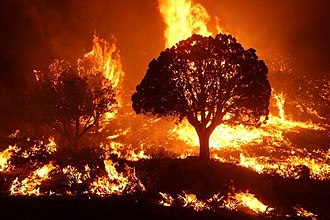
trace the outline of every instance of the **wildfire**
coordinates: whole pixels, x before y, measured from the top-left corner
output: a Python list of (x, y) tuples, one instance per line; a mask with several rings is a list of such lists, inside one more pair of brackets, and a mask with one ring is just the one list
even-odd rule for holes
[[(310, 177), (317, 179), (326, 179), (330, 178), (329, 174), (330, 170), (329, 161), (329, 152), (324, 152), (317, 150), (310, 152), (303, 148), (303, 149), (296, 147), (288, 140), (284, 137), (284, 133), (290, 131), (290, 132), (299, 133), (301, 129), (306, 129), (322, 131), (326, 130), (322, 126), (314, 124), (311, 122), (304, 122), (291, 120), (285, 117), (284, 105), (285, 101), (284, 95), (273, 93), (279, 112), (278, 116), (270, 114), (267, 124), (263, 125), (258, 128), (249, 128), (242, 125), (232, 127), (227, 125), (222, 124), (215, 129), (210, 138), (210, 146), (213, 152), (212, 155), (213, 159), (223, 162), (232, 162), (252, 169), (259, 173), (276, 173), (282, 176), (298, 178), (301, 177), (295, 167), (302, 166), (306, 166), (310, 171)], [(171, 133), (179, 139), (183, 141), (190, 146), (199, 147), (199, 139), (193, 127), (186, 120), (183, 123), (174, 127)], [(260, 146), (258, 148), (266, 150), (270, 155), (261, 156), (254, 153), (249, 157), (249, 146)], [(231, 152), (239, 152), (240, 158), (225, 157), (229, 155), (218, 155), (222, 151)], [(179, 157), (184, 158), (187, 156), (187, 152), (185, 152)], [(278, 154), (282, 154), (279, 159)], [(275, 158), (272, 154), (277, 155)], [(191, 155), (191, 151), (188, 155)]]
[(114, 163), (110, 160), (104, 160), (104, 163), (107, 174), (107, 176), (100, 177), (95, 181), (91, 185), (90, 193), (102, 196), (107, 196), (115, 194), (117, 195), (121, 195), (125, 193), (133, 193), (138, 190), (145, 191), (145, 187), (137, 177), (135, 171), (135, 169), (130, 167), (126, 165), (125, 168), (125, 172), (118, 172), (116, 168), (118, 164)]
[(253, 214), (258, 214), (267, 213), (273, 209), (264, 204), (260, 201), (252, 194), (248, 192), (242, 192), (220, 196), (220, 194), (214, 194), (211, 198), (203, 200), (198, 199), (195, 194), (183, 192), (183, 195), (178, 195), (176, 199), (175, 199), (170, 195), (166, 193), (160, 193), (162, 198), (159, 200), (159, 204), (165, 206), (172, 206), (178, 203), (182, 207), (188, 207), (193, 209), (196, 211), (203, 211), (207, 210), (216, 211), (220, 209), (227, 209), (232, 210), (247, 211)]
[[(116, 98), (119, 106), (122, 106), (121, 102), (120, 92), (122, 88), (122, 84), (125, 74), (122, 68), (121, 58), (116, 43), (117, 43), (115, 37), (112, 37), (109, 42), (99, 37), (98, 35), (94, 34), (92, 50), (84, 55), (82, 59), (78, 59), (78, 69), (82, 70), (87, 74), (94, 74), (100, 72), (104, 75), (105, 78), (111, 82), (112, 87), (116, 92)], [(118, 111), (116, 110), (111, 113), (107, 113), (105, 116), (106, 119), (114, 118)]]
[(29, 176), (24, 179), (20, 181), (17, 177), (13, 182), (10, 188), (10, 194), (13, 195), (29, 195), (29, 196), (33, 195), (38, 196), (43, 195), (40, 191), (40, 187), (43, 181), (47, 179), (49, 177), (49, 173), (57, 167), (53, 165), (53, 162), (50, 162), (50, 163), (32, 172)]
[(233, 209), (237, 210), (240, 206), (245, 207), (249, 209), (258, 214), (261, 213), (266, 213), (266, 212), (269, 208), (257, 199), (253, 194), (247, 192), (245, 193), (241, 192), (233, 195), (230, 195), (227, 201), (226, 207), (233, 210)]
[[(281, 160), (276, 160), (274, 163), (267, 161), (270, 158), (264, 158), (246, 157), (240, 153), (240, 160), (239, 165), (250, 168), (259, 173), (276, 173), (284, 177), (290, 177), (299, 178), (303, 176), (303, 175), (307, 175), (312, 178), (322, 180), (330, 178), (330, 167), (327, 161), (327, 159), (330, 155), (328, 150), (328, 153), (323, 153), (319, 154), (318, 152), (313, 152), (313, 155), (320, 155), (316, 158), (312, 158), (312, 154), (307, 152), (305, 157), (294, 156), (290, 156)], [(304, 166), (308, 168), (305, 174), (300, 172), (304, 172), (304, 170), (297, 169), (297, 167), (302, 167)]]
[[(145, 151), (143, 150), (143, 146), (139, 146), (141, 147), (136, 149), (132, 149), (131, 150), (132, 146), (126, 146), (123, 144), (119, 142), (112, 141), (110, 144), (106, 146), (106, 151), (110, 154), (116, 155), (119, 158), (125, 159), (129, 161), (137, 161), (141, 159), (149, 159), (152, 157), (150, 156), (145, 154)], [(124, 134), (119, 134), (122, 135)]]
[(48, 140), (48, 144), (47, 142), (46, 147), (47, 152), (49, 152), (51, 154), (57, 151), (57, 147), (58, 147), (55, 141), (54, 135), (53, 137), (52, 135)]
[(70, 180), (70, 184), (74, 183), (78, 183), (79, 184), (84, 182), (90, 179), (90, 171), (91, 171), (88, 165), (85, 165), (85, 172), (83, 173), (79, 172), (77, 168), (73, 166), (69, 165), (62, 169), (62, 172), (67, 175), (68, 179)]
[(175, 201), (172, 196), (166, 193), (159, 192), (159, 194), (160, 194), (162, 198), (159, 202), (160, 205), (167, 206), (172, 206), (174, 205), (174, 201)]
[(279, 116), (280, 120), (285, 121), (284, 109), (284, 105), (285, 101), (283, 93), (278, 94), (274, 93), (273, 92), (273, 96), (275, 99), (276, 100), (279, 112)]
[(309, 218), (313, 220), (317, 220), (317, 215), (304, 209), (301, 207), (296, 207), (294, 208), (297, 212), (297, 216), (302, 217), (304, 217)]
[[(205, 8), (201, 4), (195, 3), (191, 0), (159, 0), (159, 9), (164, 21), (166, 25), (166, 29), (164, 35), (166, 40), (165, 47), (170, 47), (174, 45), (180, 41), (186, 39), (194, 34), (199, 34), (205, 36), (209, 36), (213, 34), (208, 28), (207, 25), (211, 20), (210, 16)], [(219, 24), (219, 20), (216, 16), (217, 27), (216, 28), (219, 33), (223, 31)]]
[(111, 43), (99, 37), (98, 35), (94, 34), (92, 50), (84, 55), (83, 58), (78, 60), (78, 64), (79, 68), (84, 68), (84, 64), (89, 63), (87, 73), (91, 74), (97, 72), (102, 72), (106, 79), (112, 82), (112, 87), (117, 89), (121, 88), (124, 75), (122, 68), (121, 60), (118, 49), (116, 45), (116, 40), (113, 36), (111, 39)]
[(190, 207), (194, 209), (196, 211), (202, 211), (208, 209), (210, 209), (209, 208), (206, 203), (207, 202), (201, 201), (203, 200), (198, 200), (196, 195), (191, 193), (187, 194), (188, 193), (183, 192), (184, 195), (178, 195), (178, 200), (181, 201), (183, 207)]
[(7, 171), (10, 169), (10, 160), (13, 154), (14, 153), (18, 151), (19, 149), (16, 145), (12, 146), (10, 145), (8, 148), (1, 152), (0, 153), (0, 172)]

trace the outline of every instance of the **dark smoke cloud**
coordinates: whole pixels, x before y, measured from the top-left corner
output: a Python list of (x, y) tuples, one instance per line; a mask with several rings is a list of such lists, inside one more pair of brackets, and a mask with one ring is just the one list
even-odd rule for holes
[[(163, 32), (165, 27), (159, 14), (157, 0), (127, 0), (30, 0), (1, 0), (0, 5), (0, 41), (0, 71), (1, 89), (5, 91), (9, 88), (14, 88), (23, 84), (31, 79), (33, 69), (46, 69), (53, 59), (65, 59), (72, 62), (90, 49), (94, 31), (106, 38), (113, 35), (117, 38), (126, 75), (126, 81), (131, 89), (142, 79), (149, 62), (152, 58), (157, 57), (164, 46)], [(270, 1), (258, 0), (249, 1), (227, 0), (196, 0), (204, 5), (211, 15), (219, 17), (226, 30), (235, 35), (244, 46), (256, 48), (259, 55), (266, 60), (277, 56), (290, 54), (295, 60), (295, 68), (302, 74), (307, 74), (319, 76), (329, 73), (330, 58), (329, 54), (330, 46), (330, 14), (328, 1), (300, 0), (274, 0)]]
[(226, 29), (233, 34), (247, 47), (253, 47), (261, 57), (267, 60), (280, 57), (285, 57), (289, 56), (293, 59), (295, 71), (301, 74), (321, 76), (330, 72), (330, 58), (329, 54), (330, 48), (330, 1), (324, 0), (267, 0), (269, 1), (261, 0), (246, 1), (234, 0), (206, 0), (202, 1), (213, 15), (218, 15), (221, 19)]

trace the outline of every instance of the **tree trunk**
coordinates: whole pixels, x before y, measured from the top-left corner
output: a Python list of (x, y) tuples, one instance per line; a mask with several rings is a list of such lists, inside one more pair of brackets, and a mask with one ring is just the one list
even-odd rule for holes
[(206, 132), (202, 132), (197, 136), (199, 136), (200, 148), (200, 159), (203, 160), (208, 160), (210, 159), (209, 148), (209, 139), (210, 135)]

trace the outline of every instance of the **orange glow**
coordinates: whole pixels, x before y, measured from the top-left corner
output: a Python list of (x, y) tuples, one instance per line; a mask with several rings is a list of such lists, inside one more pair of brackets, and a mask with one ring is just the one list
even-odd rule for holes
[[(188, 38), (194, 34), (197, 34), (205, 36), (209, 36), (214, 34), (208, 29), (207, 25), (211, 19), (207, 11), (201, 4), (195, 3), (191, 0), (159, 0), (159, 9), (162, 16), (163, 20), (166, 25), (166, 29), (164, 35), (166, 41), (165, 46), (166, 48), (171, 47), (180, 41)], [(220, 26), (217, 17), (216, 19), (217, 24), (216, 29), (218, 33), (222, 32), (222, 28)]]
[(10, 164), (10, 160), (14, 152), (17, 152), (19, 149), (16, 145), (12, 146), (10, 145), (8, 148), (1, 152), (0, 153), (0, 172), (9, 171), (11, 167)]
[[(84, 55), (82, 59), (78, 59), (78, 68), (81, 72), (85, 72), (87, 74), (93, 74), (101, 72), (104, 76), (111, 84), (116, 93), (116, 99), (118, 103), (118, 107), (122, 105), (120, 94), (125, 73), (122, 68), (121, 58), (119, 52), (117, 45), (116, 38), (112, 37), (109, 42), (104, 39), (100, 38), (98, 35), (94, 34), (92, 50)], [(113, 110), (115, 111), (105, 114), (105, 118), (108, 119), (114, 118), (117, 113), (117, 109)]]
[(55, 140), (54, 136), (52, 136), (48, 139), (48, 143), (46, 144), (46, 148), (47, 150), (50, 154), (55, 152), (56, 150), (57, 152), (57, 147), (58, 147), (55, 141)]
[(273, 210), (273, 208), (267, 206), (260, 201), (252, 194), (248, 192), (244, 193), (242, 192), (231, 194), (224, 196), (220, 196), (220, 194), (214, 194), (211, 198), (204, 200), (199, 200), (195, 194), (183, 192), (183, 195), (178, 195), (175, 200), (171, 195), (164, 193), (159, 193), (162, 197), (159, 202), (160, 205), (167, 206), (173, 206), (174, 204), (178, 204), (183, 207), (188, 207), (193, 209), (196, 211), (204, 211), (206, 210), (217, 211), (217, 209), (221, 209), (225, 208), (231, 210), (237, 210), (245, 212), (248, 212), (252, 214), (257, 214), (266, 213), (269, 211)]
[(258, 214), (262, 213), (266, 213), (268, 207), (258, 200), (254, 195), (247, 192), (245, 193), (241, 192), (233, 195), (230, 195), (228, 200), (227, 201), (226, 207), (233, 210), (233, 209), (236, 210), (240, 209), (240, 206), (245, 207), (249, 209)]
[(183, 191), (184, 195), (179, 195), (177, 199), (182, 201), (182, 206), (185, 207), (190, 207), (197, 211), (202, 211), (206, 209), (208, 209), (206, 203), (204, 201), (200, 200), (198, 200), (196, 195), (191, 193), (188, 194), (184, 192)]
[(21, 181), (17, 178), (14, 180), (10, 188), (10, 194), (13, 195), (29, 195), (29, 196), (33, 195), (38, 196), (43, 195), (40, 191), (40, 186), (44, 180), (48, 179), (49, 177), (49, 173), (57, 167), (53, 165), (53, 162), (50, 162), (50, 163), (32, 172), (29, 176), (22, 180)]
[(284, 105), (285, 101), (283, 93), (278, 93), (280, 94), (273, 93), (273, 96), (275, 99), (276, 100), (279, 112), (279, 118), (283, 121), (285, 121), (284, 109)]
[(297, 207), (293, 208), (297, 211), (297, 216), (302, 217), (309, 218), (313, 220), (317, 220), (317, 215), (304, 209), (301, 207)]
[(89, 63), (87, 73), (91, 73), (90, 74), (98, 72), (102, 72), (105, 78), (112, 82), (112, 87), (116, 89), (121, 89), (124, 73), (122, 69), (121, 59), (119, 54), (119, 50), (116, 44), (116, 40), (113, 36), (110, 43), (105, 40), (94, 34), (92, 50), (84, 55), (83, 58), (78, 60), (78, 65), (81, 68), (85, 68), (79, 64)]
[(174, 203), (174, 199), (173, 198), (170, 194), (159, 192), (159, 194), (160, 194), (162, 198), (159, 202), (160, 205), (167, 206), (173, 206)]
[[(330, 167), (328, 162), (329, 152), (316, 152), (310, 153), (305, 150), (294, 146), (284, 137), (284, 133), (289, 131), (299, 133), (299, 129), (305, 129), (323, 131), (326, 129), (320, 125), (313, 124), (312, 122), (304, 122), (291, 120), (285, 117), (285, 113), (283, 105), (285, 101), (284, 96), (281, 94), (272, 93), (279, 111), (279, 116), (270, 114), (267, 124), (262, 125), (258, 128), (249, 128), (242, 125), (233, 127), (223, 124), (217, 127), (213, 132), (210, 138), (211, 157), (216, 160), (223, 162), (233, 162), (245, 167), (247, 167), (259, 173), (276, 173), (285, 177), (289, 177), (300, 178), (294, 167), (303, 165), (309, 168), (311, 177), (317, 179), (325, 179), (329, 178)], [(170, 132), (180, 140), (184, 141), (188, 145), (197, 148), (199, 145), (199, 139), (194, 129), (186, 120), (182, 123), (176, 126)], [(264, 146), (266, 142), (265, 148), (269, 152), (273, 152), (291, 154), (283, 158), (275, 158), (271, 156), (247, 155), (247, 148), (253, 145), (260, 146)], [(223, 151), (223, 150), (240, 152), (240, 158), (233, 159), (217, 153), (217, 151)], [(179, 158), (183, 158), (194, 153), (186, 151)]]
[(130, 167), (126, 165), (125, 172), (118, 172), (116, 168), (118, 164), (114, 163), (110, 160), (104, 160), (104, 163), (107, 174), (107, 176), (98, 177), (98, 179), (93, 182), (90, 187), (90, 192), (97, 195), (102, 196), (106, 196), (115, 194), (117, 195), (121, 195), (125, 193), (133, 193), (137, 190), (145, 191), (145, 187), (136, 176), (135, 169)]

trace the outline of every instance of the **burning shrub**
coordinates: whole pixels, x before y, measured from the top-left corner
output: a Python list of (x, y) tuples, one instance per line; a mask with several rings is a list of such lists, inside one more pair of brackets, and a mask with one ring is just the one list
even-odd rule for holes
[(40, 107), (36, 117), (41, 121), (52, 126), (58, 135), (58, 141), (60, 145), (69, 146), (72, 148), (81, 148), (80, 140), (94, 128), (98, 125), (100, 119), (105, 113), (113, 111), (116, 106), (115, 94), (110, 81), (105, 78), (102, 74), (98, 72), (85, 74), (77, 69), (72, 68), (71, 65), (63, 61), (55, 61), (50, 67), (50, 71), (36, 76), (37, 82), (36, 96), (40, 97), (37, 101)]

